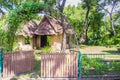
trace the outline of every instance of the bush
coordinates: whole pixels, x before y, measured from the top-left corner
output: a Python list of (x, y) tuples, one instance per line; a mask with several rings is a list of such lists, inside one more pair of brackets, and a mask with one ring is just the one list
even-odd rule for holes
[(108, 66), (104, 63), (103, 64), (102, 59), (98, 58), (91, 58), (91, 59), (86, 56), (83, 56), (82, 59), (82, 74), (85, 75), (97, 75), (95, 74), (100, 75), (106, 74), (104, 73), (108, 70)]
[(119, 76), (120, 72), (120, 62), (118, 62), (114, 61), (105, 63), (103, 59), (99, 58), (90, 58), (86, 56), (83, 56), (82, 59), (82, 75), (100, 75), (111, 74), (115, 75), (113, 74), (118, 74)]
[(53, 52), (52, 48), (48, 46), (46, 46), (40, 50), (42, 51), (40, 52), (47, 53)]

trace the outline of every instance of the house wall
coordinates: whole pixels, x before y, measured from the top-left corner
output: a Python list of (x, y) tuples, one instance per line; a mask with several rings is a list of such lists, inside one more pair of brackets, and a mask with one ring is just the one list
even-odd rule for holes
[(54, 35), (50, 36), (50, 44), (53, 50), (61, 50), (61, 46), (62, 38), (62, 34), (57, 34), (59, 35)]
[(19, 36), (18, 39), (18, 45), (16, 45), (15, 49), (20, 50), (32, 50), (33, 48), (33, 38), (30, 38), (30, 44), (25, 44), (25, 37), (23, 36)]
[[(51, 46), (53, 50), (61, 50), (62, 38), (62, 34), (57, 34), (59, 35), (54, 35), (50, 36), (50, 46)], [(69, 40), (68, 41), (69, 43), (66, 43), (66, 48), (68, 49), (73, 47), (72, 42), (72, 36), (70, 35), (66, 35), (69, 36)], [(67, 42), (67, 41), (66, 41), (66, 42)]]
[[(41, 36), (37, 36), (36, 41), (35, 38), (32, 37), (32, 38), (30, 38), (30, 44), (25, 44), (25, 37), (24, 36), (20, 36), (18, 37), (18, 45), (16, 45), (15, 50), (32, 50), (32, 49), (40, 49), (40, 45), (41, 45)], [(52, 47), (53, 50), (61, 50), (61, 43), (62, 43), (62, 34), (58, 34), (58, 35), (52, 35), (50, 36), (50, 46)], [(69, 46), (71, 46), (72, 43), (72, 41), (70, 41), (70, 43), (69, 44), (66, 44), (66, 47), (69, 48)], [(71, 39), (70, 39), (71, 40)]]

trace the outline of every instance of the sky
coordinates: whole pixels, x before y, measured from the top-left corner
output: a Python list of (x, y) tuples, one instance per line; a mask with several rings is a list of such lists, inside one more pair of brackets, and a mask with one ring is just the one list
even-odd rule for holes
[(80, 0), (66, 0), (66, 6), (69, 5), (76, 5), (82, 1)]

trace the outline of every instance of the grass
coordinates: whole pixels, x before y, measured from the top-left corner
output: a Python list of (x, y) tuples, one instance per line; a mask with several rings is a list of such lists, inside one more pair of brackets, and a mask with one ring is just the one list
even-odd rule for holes
[[(85, 64), (83, 68), (84, 68), (83, 74), (86, 75), (90, 75), (94, 74), (92, 75), (101, 74), (105, 74), (107, 71), (109, 73), (111, 69), (111, 72), (113, 69), (113, 72), (109, 74), (114, 74), (114, 73), (119, 74), (120, 74), (119, 71), (120, 71), (120, 67), (118, 66), (120, 66), (120, 62), (117, 62), (113, 63), (113, 62), (109, 65), (111, 66), (107, 68), (109, 69), (101, 68), (104, 67), (102, 63), (98, 61), (99, 62), (95, 61), (94, 61), (96, 58), (100, 58), (106, 61), (110, 61), (108, 60), (112, 61), (115, 60), (113, 61), (120, 60), (120, 52), (118, 52), (117, 47), (113, 46), (109, 47), (103, 46), (90, 46), (82, 45), (80, 48), (81, 53), (84, 54), (98, 54), (98, 56), (96, 55), (89, 55), (90, 58), (91, 56), (91, 60), (86, 60), (81, 63)], [(93, 66), (94, 65), (94, 67), (95, 69), (97, 68), (98, 69), (97, 72), (91, 73), (89, 70), (89, 68), (93, 67)], [(116, 70), (119, 72), (114, 72), (114, 70)], [(93, 62), (92, 61), (94, 62), (93, 63), (89, 63), (89, 62)], [(96, 64), (95, 66), (94, 64), (97, 63)], [(102, 55), (103, 53), (103, 56), (101, 56)], [(87, 70), (86, 68), (87, 66)], [(99, 55), (100, 53), (100, 56)]]
[(89, 46), (85, 45), (80, 45), (80, 48), (83, 49)]
[(90, 58), (86, 56), (83, 56), (82, 59), (82, 74), (85, 75), (102, 75), (109, 74), (109, 73), (114, 75), (115, 74), (120, 75), (120, 68), (119, 65), (120, 67), (120, 62), (110, 61), (108, 65), (108, 61), (107, 63), (103, 61), (105, 60), (101, 58)]
[(39, 53), (35, 53), (35, 64), (34, 71), (38, 73), (40, 73), (40, 54), (42, 53), (37, 52)]

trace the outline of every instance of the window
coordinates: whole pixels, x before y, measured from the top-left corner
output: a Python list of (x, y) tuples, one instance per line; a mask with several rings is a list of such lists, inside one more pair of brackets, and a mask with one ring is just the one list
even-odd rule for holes
[(30, 44), (30, 37), (25, 37), (25, 44)]

